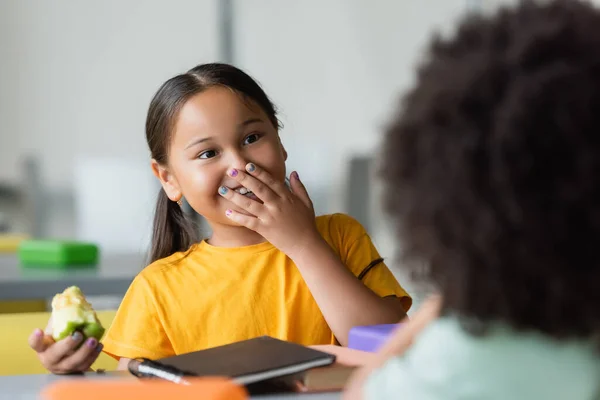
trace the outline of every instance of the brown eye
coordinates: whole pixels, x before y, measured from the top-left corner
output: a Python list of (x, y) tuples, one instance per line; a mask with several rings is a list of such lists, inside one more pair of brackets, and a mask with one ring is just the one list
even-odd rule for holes
[(214, 150), (208, 150), (199, 154), (198, 158), (202, 159), (206, 159), (215, 157), (217, 154), (218, 153)]
[(260, 139), (260, 135), (256, 133), (255, 133), (247, 136), (244, 140), (244, 144), (251, 144), (259, 140)]

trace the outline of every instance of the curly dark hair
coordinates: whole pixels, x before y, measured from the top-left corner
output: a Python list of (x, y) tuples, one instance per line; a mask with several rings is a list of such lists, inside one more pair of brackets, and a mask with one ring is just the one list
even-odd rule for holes
[(444, 298), (444, 312), (456, 313), (485, 327), (492, 321), (504, 321), (519, 330), (533, 330), (557, 338), (597, 338), (600, 332), (600, 12), (588, 3), (570, 0), (549, 2), (524, 2), (515, 8), (504, 8), (489, 17), (469, 15), (450, 38), (434, 37), (418, 73), (415, 86), (404, 97), (386, 129), (382, 170), (385, 208), (394, 220), (404, 259), (420, 279), (433, 284)]

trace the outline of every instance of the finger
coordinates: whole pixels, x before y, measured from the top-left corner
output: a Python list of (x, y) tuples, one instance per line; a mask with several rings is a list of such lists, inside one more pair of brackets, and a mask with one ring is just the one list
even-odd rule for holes
[(49, 345), (48, 341), (45, 341), (44, 338), (45, 337), (44, 332), (40, 329), (35, 329), (31, 334), (28, 339), (29, 346), (35, 351), (39, 353), (43, 352), (47, 349)]
[(251, 214), (251, 216), (256, 216), (260, 215), (264, 213), (264, 205), (252, 198), (247, 195), (243, 195), (231, 189), (224, 186), (221, 186), (218, 191), (221, 196), (227, 199), (237, 206), (241, 209)]
[(248, 163), (246, 166), (246, 170), (249, 176), (253, 177), (258, 185), (255, 192), (258, 197), (262, 199), (259, 194), (262, 194), (261, 190), (264, 190), (267, 197), (271, 192), (279, 197), (283, 197), (289, 194), (289, 190), (286, 190), (285, 182), (277, 179), (265, 170), (252, 163)]
[(71, 352), (79, 346), (83, 339), (83, 335), (79, 332), (75, 332), (74, 334), (59, 341), (50, 346), (45, 352), (45, 359), (48, 364), (57, 364)]
[(301, 199), (304, 204), (311, 209), (314, 209), (313, 204), (307, 191), (304, 185), (301, 181), (297, 172), (295, 170), (291, 175), (291, 179), (290, 183), (292, 188), (292, 192)]
[(65, 358), (58, 363), (57, 369), (67, 372), (88, 370), (87, 363), (91, 357), (97, 358), (98, 354), (97, 350), (98, 342), (95, 338), (88, 338), (73, 354)]
[(230, 219), (240, 225), (257, 232), (260, 227), (260, 221), (257, 217), (253, 216), (245, 215), (239, 212), (229, 209), (228, 209), (225, 214)]
[(80, 371), (84, 372), (89, 370), (97, 359), (102, 351), (103, 347), (103, 345), (102, 344), (98, 344), (95, 349), (88, 357), (80, 366)]

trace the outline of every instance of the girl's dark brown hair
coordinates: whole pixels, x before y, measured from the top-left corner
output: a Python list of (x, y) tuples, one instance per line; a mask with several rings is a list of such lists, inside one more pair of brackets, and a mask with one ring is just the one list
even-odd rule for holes
[[(228, 87), (237, 93), (245, 100), (260, 106), (275, 127), (279, 126), (275, 107), (261, 87), (246, 73), (231, 65), (220, 63), (211, 63), (197, 66), (186, 73), (178, 75), (170, 79), (161, 86), (150, 103), (146, 123), (146, 137), (152, 158), (162, 165), (168, 165), (168, 153), (177, 117), (182, 107), (189, 99), (211, 87), (216, 86)], [(193, 224), (186, 217), (179, 205), (168, 198), (165, 192), (161, 189), (159, 193), (155, 212), (150, 257), (150, 263), (178, 252), (188, 250), (191, 245), (198, 241), (198, 233)]]
[(600, 328), (600, 11), (586, 1), (526, 1), (490, 16), (467, 18), (452, 37), (433, 40), (424, 63), (419, 69), (415, 87), (405, 96), (387, 128), (382, 159), (386, 209), (394, 218), (403, 255), (419, 262), (406, 263), (426, 282), (433, 284), (444, 298), (445, 312), (458, 314), (470, 325), (489, 326), (492, 321), (501, 321), (517, 329), (537, 331), (556, 338), (598, 338)]

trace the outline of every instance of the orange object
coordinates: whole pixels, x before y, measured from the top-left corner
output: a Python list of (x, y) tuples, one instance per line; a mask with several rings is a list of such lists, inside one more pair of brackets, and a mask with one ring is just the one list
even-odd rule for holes
[(45, 400), (79, 400), (83, 399), (90, 400), (129, 400), (133, 399), (154, 400), (174, 399), (181, 400), (201, 399), (212, 400), (245, 400), (249, 398), (248, 394), (245, 388), (234, 383), (230, 380), (225, 378), (188, 378), (189, 385), (177, 384), (168, 381), (127, 379), (128, 380), (69, 380), (61, 381), (51, 384), (42, 391), (41, 398)]

